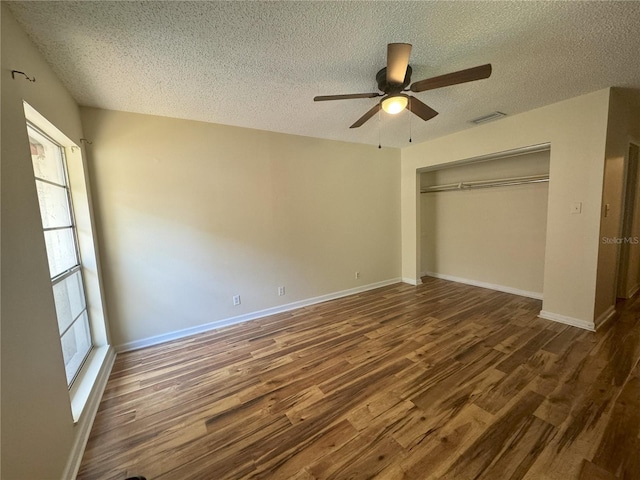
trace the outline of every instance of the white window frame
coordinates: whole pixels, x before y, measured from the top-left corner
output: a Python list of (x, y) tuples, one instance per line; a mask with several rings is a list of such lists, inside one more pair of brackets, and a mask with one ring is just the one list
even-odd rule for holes
[[(89, 347), (87, 351), (81, 353), (82, 358), (74, 362), (72, 372), (67, 371), (67, 364), (65, 368), (67, 376), (67, 385), (70, 390), (94, 347), (94, 344), (90, 322), (86, 295), (85, 284), (82, 271), (82, 258), (78, 243), (77, 232), (73, 203), (73, 199), (71, 195), (68, 169), (65, 148), (31, 121), (27, 120), (27, 127), (30, 137), (32, 131), (51, 143), (59, 150), (62, 169), (63, 184), (58, 183), (47, 179), (38, 177), (34, 170), (34, 176), (36, 183), (41, 182), (64, 189), (67, 203), (70, 224), (65, 226), (47, 227), (43, 224), (43, 232), (67, 229), (71, 230), (76, 262), (73, 266), (61, 272), (57, 273), (51, 277), (52, 289), (59, 283), (75, 274), (79, 274), (84, 306), (80, 312), (60, 333), (61, 345), (63, 336), (73, 328), (76, 323), (84, 321), (83, 314), (87, 316), (86, 320), (89, 339)], [(48, 257), (51, 252), (47, 252)]]

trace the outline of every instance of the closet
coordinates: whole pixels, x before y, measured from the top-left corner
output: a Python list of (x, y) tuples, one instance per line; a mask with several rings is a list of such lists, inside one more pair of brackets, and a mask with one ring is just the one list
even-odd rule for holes
[(542, 298), (549, 180), (549, 146), (540, 146), (501, 156), (490, 156), (427, 170), (420, 173), (421, 274), (500, 290), (536, 298)]

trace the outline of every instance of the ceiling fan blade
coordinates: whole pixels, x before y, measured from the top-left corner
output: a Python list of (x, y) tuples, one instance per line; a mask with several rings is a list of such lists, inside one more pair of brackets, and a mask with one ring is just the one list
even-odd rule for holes
[(387, 83), (392, 84), (403, 84), (405, 77), (411, 51), (413, 45), (405, 43), (393, 43), (388, 44), (387, 53), (387, 66), (386, 75)]
[(467, 69), (427, 79), (415, 82), (410, 86), (410, 90), (414, 92), (420, 92), (468, 82), (487, 78), (491, 75), (492, 69), (491, 64), (486, 64), (480, 66)]
[(366, 113), (352, 125), (351, 124), (350, 128), (357, 128), (364, 124), (367, 121), (377, 113), (381, 108), (380, 104), (378, 103)]
[(434, 117), (438, 115), (438, 112), (434, 110), (430, 107), (421, 101), (414, 97), (409, 97), (409, 101), (407, 107), (410, 111), (425, 121), (429, 120)]
[(377, 97), (382, 95), (379, 93), (362, 93), (360, 94), (352, 94), (334, 95), (318, 96), (314, 97), (314, 101), (319, 101), (338, 100), (349, 99), (372, 98)]

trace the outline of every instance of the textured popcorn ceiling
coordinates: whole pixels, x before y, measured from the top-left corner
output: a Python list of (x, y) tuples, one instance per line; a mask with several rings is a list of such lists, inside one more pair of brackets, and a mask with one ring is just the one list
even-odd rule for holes
[(412, 44), (413, 81), (491, 62), (494, 74), (487, 80), (415, 94), (441, 114), (427, 123), (415, 117), (410, 121), (414, 143), (471, 127), (469, 120), (497, 110), (511, 115), (609, 86), (625, 87), (640, 93), (640, 2), (205, 2), (26, 2), (7, 2), (16, 17), (81, 105), (183, 118), (309, 136), (372, 144), (401, 147), (409, 144), (409, 113), (372, 119), (359, 129), (347, 128), (377, 102), (376, 98), (313, 103), (313, 96), (376, 91), (375, 74), (386, 62), (386, 43), (407, 42)]

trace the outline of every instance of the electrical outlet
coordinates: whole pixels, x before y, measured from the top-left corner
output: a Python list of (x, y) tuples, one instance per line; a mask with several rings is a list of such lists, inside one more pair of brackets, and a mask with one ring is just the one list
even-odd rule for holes
[(284, 296), (285, 294), (285, 288), (284, 286), (280, 286), (279, 288), (278, 286), (278, 295), (280, 296)]
[(236, 306), (240, 305), (241, 304), (241, 300), (240, 295), (237, 295), (233, 296), (233, 305)]
[(355, 273), (355, 279), (359, 279), (360, 277), (360, 273), (361, 272), (357, 271)]

